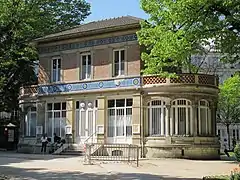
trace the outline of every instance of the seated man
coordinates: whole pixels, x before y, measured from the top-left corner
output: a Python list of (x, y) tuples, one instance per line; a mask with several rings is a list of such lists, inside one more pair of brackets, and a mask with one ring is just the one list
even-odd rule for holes
[(54, 141), (52, 145), (52, 148), (51, 153), (52, 153), (58, 149), (59, 148), (58, 145), (59, 144), (61, 143), (61, 137), (57, 136), (55, 132), (54, 134), (54, 140), (53, 138)]
[(61, 137), (57, 136), (55, 132), (54, 134), (54, 143), (55, 143), (59, 144), (61, 141)]

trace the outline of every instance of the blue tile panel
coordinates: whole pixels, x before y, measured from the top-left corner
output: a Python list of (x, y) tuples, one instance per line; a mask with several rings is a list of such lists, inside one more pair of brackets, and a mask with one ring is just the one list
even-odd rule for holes
[(119, 88), (136, 87), (140, 87), (141, 85), (141, 78), (139, 77), (135, 77), (133, 78), (129, 78), (113, 80), (109, 80), (90, 82), (83, 82), (75, 83), (63, 84), (39, 85), (38, 88), (38, 94), (41, 95), (47, 95), (52, 94), (65, 93), (70, 92), (68, 93), (75, 92), (85, 92), (93, 90), (104, 90), (114, 88)]
[(104, 45), (112, 44), (117, 43), (119, 43), (131, 41), (136, 41), (137, 39), (137, 35), (135, 34), (128, 34), (130, 35), (125, 35), (121, 36), (111, 37), (99, 39), (86, 41), (79, 42), (75, 43), (71, 43), (59, 45), (44, 47), (39, 48), (38, 50), (40, 54), (45, 53), (49, 53), (63, 51), (68, 50), (79, 49), (89, 47)]

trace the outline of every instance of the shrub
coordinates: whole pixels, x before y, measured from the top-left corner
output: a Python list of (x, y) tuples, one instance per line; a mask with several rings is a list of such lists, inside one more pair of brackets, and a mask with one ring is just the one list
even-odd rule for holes
[(240, 162), (240, 144), (237, 144), (235, 148), (234, 149), (234, 153), (237, 161)]
[(229, 176), (223, 175), (219, 175), (221, 176), (211, 176), (203, 177), (203, 180), (229, 180)]
[(232, 180), (240, 180), (240, 168), (235, 168), (231, 173), (231, 174), (229, 179)]

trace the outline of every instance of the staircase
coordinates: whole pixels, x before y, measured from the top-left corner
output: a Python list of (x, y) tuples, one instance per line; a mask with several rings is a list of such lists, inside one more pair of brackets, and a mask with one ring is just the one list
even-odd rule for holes
[(84, 156), (85, 154), (83, 145), (73, 144), (69, 144), (68, 147), (67, 147), (62, 151), (58, 153), (61, 155), (65, 155), (80, 156)]
[[(97, 131), (95, 132), (88, 137), (82, 144), (63, 144), (63, 146), (58, 148), (53, 154), (64, 155), (69, 155), (80, 156), (84, 156), (85, 154), (84, 148), (84, 144), (91, 143), (89, 142), (93, 143), (94, 142), (93, 140), (93, 136), (96, 135)], [(91, 153), (97, 150), (95, 149), (90, 150), (92, 151)]]

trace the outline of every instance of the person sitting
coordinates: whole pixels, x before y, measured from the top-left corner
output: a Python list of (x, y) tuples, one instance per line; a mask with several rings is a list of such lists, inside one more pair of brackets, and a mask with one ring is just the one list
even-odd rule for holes
[(55, 132), (54, 134), (54, 143), (58, 143), (57, 144), (61, 143), (61, 137), (57, 136)]
[(61, 142), (61, 137), (57, 136), (57, 135), (55, 132), (54, 135), (53, 141), (54, 141), (52, 145), (52, 148), (50, 153), (52, 153), (58, 149), (58, 144), (62, 143)]
[(224, 147), (224, 153), (228, 156), (226, 157), (230, 157), (230, 156), (227, 149), (227, 139), (224, 139), (224, 145), (223, 143)]

